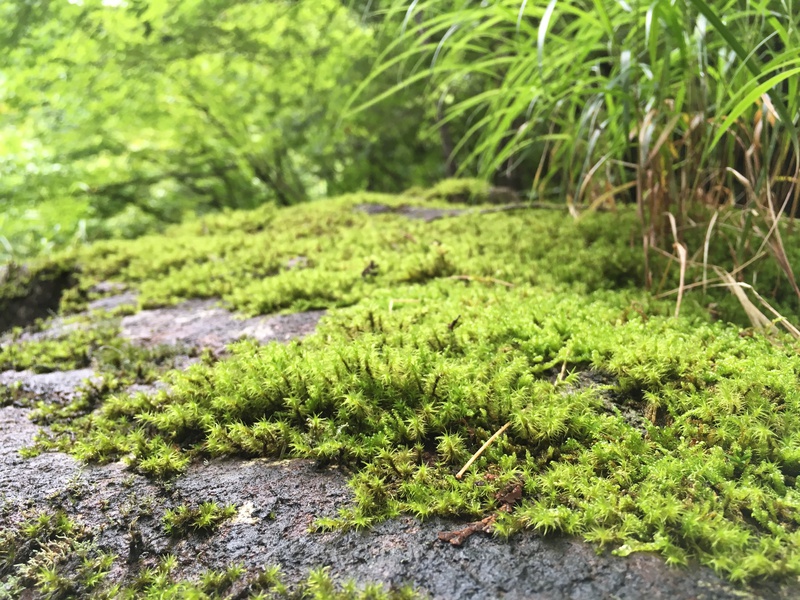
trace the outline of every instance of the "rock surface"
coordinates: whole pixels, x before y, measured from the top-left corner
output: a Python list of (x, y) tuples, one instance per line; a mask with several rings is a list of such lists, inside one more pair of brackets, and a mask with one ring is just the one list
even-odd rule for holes
[[(237, 562), (246, 569), (238, 590), (244, 593), (247, 580), (266, 565), (280, 564), (289, 584), (305, 579), (309, 569), (327, 565), (335, 580), (378, 581), (390, 586), (409, 584), (433, 598), (511, 599), (694, 598), (788, 597), (786, 588), (763, 586), (757, 593), (737, 588), (704, 568), (669, 568), (659, 556), (638, 553), (626, 558), (596, 553), (595, 548), (579, 540), (520, 532), (507, 541), (478, 533), (459, 548), (438, 540), (439, 532), (459, 529), (465, 524), (436, 518), (423, 522), (407, 517), (385, 522), (369, 530), (311, 534), (310, 527), (317, 517), (332, 517), (353, 501), (346, 474), (335, 468), (320, 469), (307, 460), (227, 459), (195, 464), (173, 481), (157, 483), (128, 470), (124, 463), (85, 466), (68, 455), (54, 452), (24, 459), (18, 451), (31, 444), (39, 428), (28, 419), (30, 409), (14, 401), (0, 409), (0, 527), (9, 528), (42, 509), (63, 510), (91, 531), (95, 544), (117, 556), (109, 575), (110, 582), (127, 583), (168, 553), (177, 557), (176, 576), (195, 580), (205, 569), (222, 569)], [(170, 344), (222, 351), (226, 344), (246, 334), (262, 342), (283, 341), (311, 333), (322, 312), (240, 320), (211, 301), (193, 301), (171, 308), (144, 311), (123, 320), (122, 331), (127, 338), (139, 344)], [(93, 372), (86, 369), (63, 373), (7, 372), (0, 374), (0, 385), (38, 401), (64, 403)], [(167, 535), (161, 522), (166, 511), (182, 504), (197, 504), (206, 500), (237, 507), (237, 514), (210, 535), (191, 533), (178, 539)], [(143, 393), (157, 388), (141, 386)]]
[(235, 315), (218, 306), (218, 302), (213, 300), (192, 300), (173, 307), (142, 311), (122, 319), (122, 335), (134, 342), (148, 346), (163, 344), (209, 349), (217, 353), (223, 351), (226, 345), (241, 338), (250, 337), (261, 343), (275, 341), (284, 342), (307, 335), (313, 331), (324, 311), (311, 311), (303, 313), (244, 319), (237, 319)]

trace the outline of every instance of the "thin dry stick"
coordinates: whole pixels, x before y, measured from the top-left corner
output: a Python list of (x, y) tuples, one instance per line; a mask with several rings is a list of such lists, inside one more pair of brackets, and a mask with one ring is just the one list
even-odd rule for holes
[[(747, 286), (757, 298), (776, 318), (775, 322), (779, 323), (784, 326), (791, 335), (797, 339), (800, 339), (800, 331), (770, 305), (752, 286)], [(742, 286), (747, 284), (740, 283)]]
[(466, 471), (497, 438), (504, 433), (511, 424), (510, 420), (504, 425), (484, 443), (480, 449), (475, 453), (458, 473), (456, 476), (457, 479), (461, 479)]
[(563, 203), (551, 202), (516, 202), (516, 203), (488, 208), (482, 209), (478, 211), (478, 214), (488, 214), (501, 212), (531, 209), (564, 211), (568, 209)]
[[(685, 285), (683, 290), (689, 290), (712, 283), (711, 287), (728, 287), (729, 283), (719, 284), (713, 284), (717, 281), (721, 281), (721, 278), (713, 278), (708, 280)], [(735, 275), (766, 255), (763, 251), (761, 254), (757, 255), (730, 271), (730, 275)], [(675, 294), (680, 290), (676, 288), (666, 292), (655, 295), (655, 298), (662, 299)], [(674, 259), (674, 255), (666, 252), (660, 249), (654, 249), (667, 258)], [(698, 264), (692, 260), (687, 263), (694, 266)]]
[(743, 288), (753, 289), (747, 284), (738, 282), (728, 273), (719, 267), (713, 266), (714, 269), (722, 280), (728, 284), (729, 289), (739, 301), (754, 328), (768, 331), (774, 329), (774, 324), (751, 302)]
[(567, 363), (567, 362), (569, 358), (569, 352), (567, 352), (567, 354), (563, 362), (561, 370), (557, 378), (556, 383), (558, 383), (562, 382), (566, 373)]
[(703, 250), (703, 275), (702, 277), (704, 294), (706, 290), (707, 273), (709, 248), (711, 236), (714, 225), (719, 215), (719, 211), (716, 210), (709, 223), (706, 233)]
[(666, 213), (670, 221), (674, 240), (674, 246), (678, 254), (680, 265), (679, 283), (678, 294), (675, 310), (675, 318), (679, 317), (682, 299), (685, 287), (685, 278), (687, 258), (687, 251), (685, 246), (680, 242), (678, 238), (676, 222), (674, 216), (670, 213)]

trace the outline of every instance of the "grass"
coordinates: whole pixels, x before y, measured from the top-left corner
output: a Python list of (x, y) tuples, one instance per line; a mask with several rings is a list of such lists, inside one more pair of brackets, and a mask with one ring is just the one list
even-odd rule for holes
[[(494, 533), (508, 536), (521, 529), (574, 534), (622, 554), (643, 550), (659, 551), (674, 565), (696, 559), (737, 581), (800, 575), (797, 478), (800, 473), (800, 365), (795, 338), (772, 329), (767, 337), (749, 326), (737, 300), (721, 288), (687, 290), (677, 318), (674, 301), (660, 300), (638, 287), (645, 273), (631, 237), (637, 228), (635, 212), (599, 213), (575, 220), (558, 211), (476, 212), (486, 206), (455, 205), (438, 196), (429, 203), (468, 210), (460, 216), (424, 224), (392, 211), (369, 216), (357, 207), (371, 201), (398, 208), (427, 201), (411, 196), (353, 195), (312, 205), (187, 223), (164, 237), (145, 237), (133, 242), (104, 242), (51, 261), (73, 265), (78, 280), (63, 300), (66, 308), (80, 305), (90, 284), (108, 277), (140, 289), (143, 305), (152, 306), (197, 296), (219, 296), (247, 314), (329, 308), (316, 333), (299, 342), (259, 346), (245, 340), (234, 345), (228, 358), (207, 360), (166, 376), (171, 389), (149, 396), (110, 391), (92, 400), (90, 411), (65, 408), (50, 418), (52, 435), (38, 447), (61, 449), (91, 461), (128, 460), (134, 469), (155, 477), (170, 477), (198, 458), (224, 455), (310, 458), (349, 466), (356, 503), (333, 519), (319, 519), (316, 528), (364, 527), (401, 513), (482, 518), (494, 514)], [(791, 287), (772, 262), (744, 268), (740, 276), (773, 284), (776, 306), (790, 305)], [(486, 440), (507, 423), (511, 424), (459, 479), (455, 475)], [(663, 289), (670, 290), (678, 279), (674, 263), (663, 260)], [(25, 356), (32, 342), (20, 342), (14, 351)], [(723, 236), (708, 251), (726, 252)], [(518, 487), (522, 495), (510, 504), (504, 500)], [(92, 338), (75, 340), (77, 354)], [(245, 234), (235, 232), (242, 222), (250, 224)]]
[[(797, 215), (800, 147), (797, 131), (800, 29), (792, 7), (786, 3), (688, 0), (675, 2), (553, 1), (501, 0), (489, 3), (454, 3), (397, 0), (381, 6), (387, 45), (361, 91), (386, 72), (404, 68), (406, 76), (382, 93), (368, 96), (357, 92), (352, 100), (352, 112), (367, 110), (415, 82), (428, 81), (430, 94), (438, 99), (439, 116), (430, 131), (456, 140), (449, 160), (460, 172), (511, 184), (536, 200), (559, 199), (574, 213), (625, 203), (636, 204), (640, 225), (637, 243), (644, 255), (646, 287), (659, 282), (650, 261), (657, 252), (682, 260), (688, 230), (698, 227), (715, 235), (715, 212), (720, 206), (745, 205), (747, 218), (734, 225), (742, 242), (734, 255), (721, 256), (718, 267), (732, 273), (750, 258), (775, 260), (800, 297), (777, 223), (786, 209)], [(685, 280), (685, 284), (727, 282), (726, 274), (706, 269)]]

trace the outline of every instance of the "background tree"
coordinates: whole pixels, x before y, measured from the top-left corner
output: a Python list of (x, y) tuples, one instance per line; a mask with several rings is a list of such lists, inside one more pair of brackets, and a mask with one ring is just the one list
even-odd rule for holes
[[(1, 159), (0, 201), (5, 209), (5, 223), (0, 222), (7, 254), (63, 242), (71, 236), (135, 235), (190, 212), (251, 207), (270, 201), (285, 205), (336, 193), (363, 189), (393, 191), (439, 178), (442, 167), (436, 140), (423, 124), (428, 104), (422, 85), (410, 86), (389, 103), (346, 120), (341, 109), (370, 70), (381, 41), (367, 7), (355, 7), (335, 0), (256, 2), (215, 1), (205, 2), (78, 0), (63, 3), (27, 2), (5, 6), (4, 28), (0, 33), (9, 49), (0, 59), (3, 86), (0, 90)], [(397, 71), (373, 81), (375, 88), (397, 79)], [(41, 222), (50, 214), (53, 228), (41, 239)], [(25, 230), (25, 216), (35, 210), (31, 230)]]

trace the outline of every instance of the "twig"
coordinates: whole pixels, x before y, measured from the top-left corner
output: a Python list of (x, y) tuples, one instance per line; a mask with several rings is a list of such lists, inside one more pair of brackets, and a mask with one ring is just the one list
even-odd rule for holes
[(684, 244), (680, 242), (678, 237), (676, 221), (674, 217), (671, 213), (667, 213), (671, 225), (674, 241), (673, 245), (677, 251), (680, 265), (679, 284), (678, 293), (674, 315), (676, 319), (680, 313), (680, 309), (685, 287), (685, 278), (687, 259), (687, 250)]
[(475, 453), (458, 473), (456, 476), (457, 479), (461, 479), (466, 471), (497, 438), (504, 433), (511, 424), (510, 420), (504, 425), (485, 442), (479, 450)]
[(711, 234), (715, 223), (719, 215), (719, 210), (716, 210), (710, 221), (706, 232), (703, 250), (703, 273), (702, 277), (704, 294), (706, 289), (708, 258)]
[(568, 358), (568, 354), (567, 356), (563, 362), (561, 370), (557, 378), (556, 384), (557, 383), (561, 383), (564, 379), (566, 372)]

